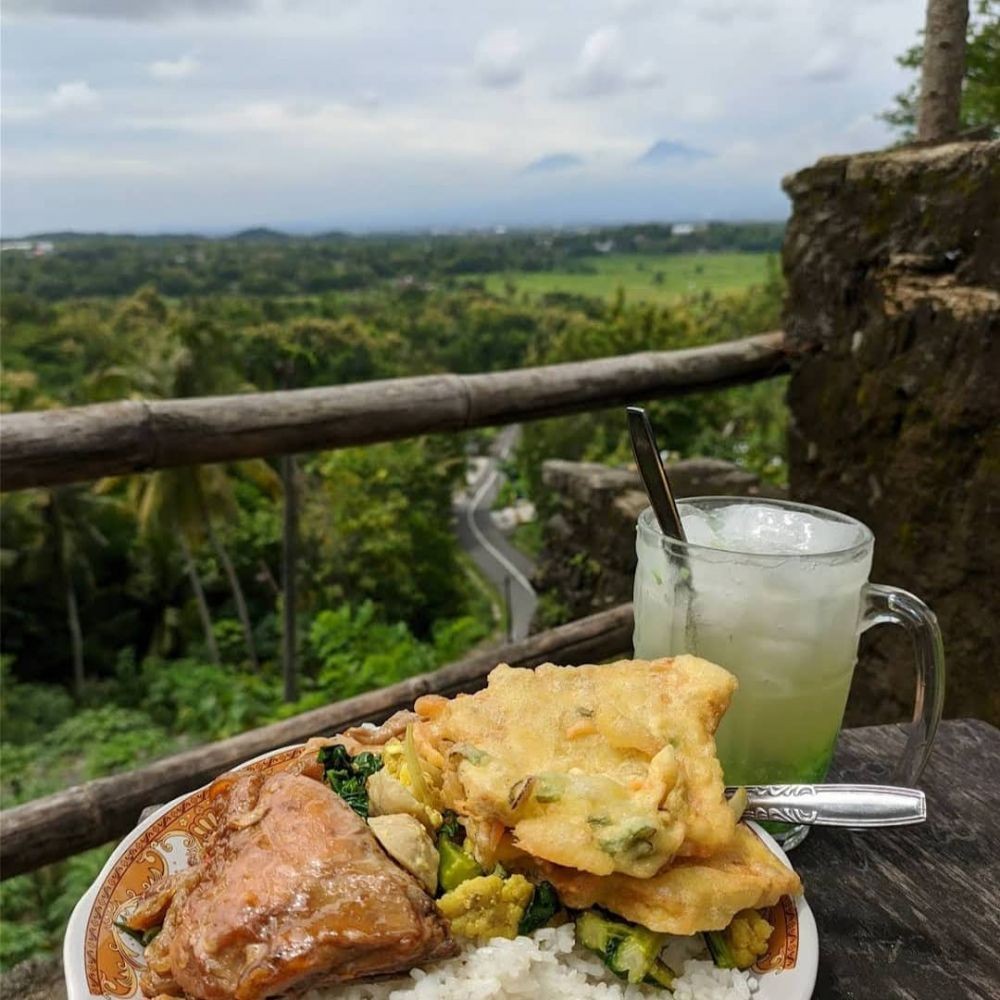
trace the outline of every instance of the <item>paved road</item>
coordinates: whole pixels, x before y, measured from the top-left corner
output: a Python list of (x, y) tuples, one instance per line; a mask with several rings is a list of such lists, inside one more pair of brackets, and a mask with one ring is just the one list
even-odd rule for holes
[(493, 522), (490, 511), (505, 478), (499, 470), (499, 461), (508, 457), (518, 439), (520, 427), (512, 426), (504, 429), (493, 442), (489, 454), (481, 460), (475, 476), (464, 493), (455, 501), (456, 533), (461, 545), (500, 594), (504, 594), (505, 580), (510, 579), (511, 609), (511, 635), (516, 640), (527, 636), (538, 599), (529, 581), (534, 567), (529, 558), (511, 545)]

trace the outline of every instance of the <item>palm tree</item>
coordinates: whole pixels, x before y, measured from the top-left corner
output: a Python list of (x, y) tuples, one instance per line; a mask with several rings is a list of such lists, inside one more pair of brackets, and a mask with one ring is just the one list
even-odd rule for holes
[[(217, 516), (231, 516), (236, 510), (231, 475), (251, 481), (273, 497), (281, 491), (277, 475), (266, 462), (258, 458), (225, 466), (200, 466), (159, 471), (127, 487), (143, 534), (159, 528), (177, 539), (198, 608), (210, 657), (220, 662), (211, 617), (194, 557), (203, 539), (207, 539), (228, 582), (243, 632), (249, 661), (255, 670), (259, 663), (245, 595), (236, 570), (214, 523)], [(226, 363), (224, 332), (209, 323), (201, 322), (169, 329), (162, 325), (166, 317), (165, 308), (155, 294), (144, 288), (121, 306), (116, 322), (126, 331), (140, 331), (141, 352), (125, 363), (99, 371), (91, 379), (92, 394), (100, 398), (166, 398), (214, 393), (248, 387), (236, 378), (233, 367)]]
[[(36, 528), (20, 551), (4, 551), (4, 562), (12, 562), (20, 558), (28, 559), (28, 576), (45, 579), (55, 566), (65, 605), (67, 628), (70, 637), (72, 689), (77, 700), (82, 697), (85, 681), (84, 640), (79, 610), (78, 587), (81, 577), (90, 577), (88, 556), (93, 547), (103, 547), (108, 543), (95, 523), (104, 501), (88, 487), (74, 485), (23, 491), (4, 498), (4, 506), (9, 512), (18, 507), (18, 513)], [(56, 401), (39, 392), (37, 375), (28, 371), (4, 372), (2, 412), (45, 409), (58, 405)]]
[(5, 519), (16, 506), (18, 519), (33, 525), (35, 529), (22, 538), (19, 550), (7, 550), (3, 553), (5, 565), (23, 559), (27, 563), (25, 571), (28, 578), (49, 581), (55, 569), (65, 609), (67, 629), (70, 641), (72, 690), (78, 700), (82, 697), (85, 681), (84, 640), (79, 608), (79, 587), (91, 578), (89, 557), (95, 547), (105, 547), (107, 541), (95, 523), (103, 500), (85, 486), (63, 486), (24, 491), (4, 497)]

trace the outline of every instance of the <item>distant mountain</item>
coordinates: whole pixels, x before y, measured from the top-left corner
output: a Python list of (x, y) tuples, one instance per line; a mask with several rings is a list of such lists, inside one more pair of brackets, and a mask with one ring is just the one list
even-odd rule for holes
[(281, 241), (291, 239), (289, 235), (283, 232), (265, 227), (253, 227), (237, 232), (228, 238), (234, 240), (247, 242), (266, 241)]
[[(32, 241), (43, 241), (63, 244), (87, 241), (138, 241), (155, 242), (174, 241), (187, 242), (205, 239), (203, 235), (195, 233), (156, 233), (138, 234), (134, 233), (88, 232), (68, 230), (33, 233), (17, 238)], [(2, 236), (5, 241), (13, 237)]]
[(569, 153), (554, 153), (540, 158), (530, 163), (522, 169), (521, 173), (527, 174), (532, 173), (560, 171), (577, 167), (583, 165), (585, 161), (580, 156)]
[(654, 143), (639, 157), (634, 162), (638, 165), (650, 165), (654, 166), (677, 161), (694, 161), (712, 157), (712, 153), (672, 140), (663, 139)]

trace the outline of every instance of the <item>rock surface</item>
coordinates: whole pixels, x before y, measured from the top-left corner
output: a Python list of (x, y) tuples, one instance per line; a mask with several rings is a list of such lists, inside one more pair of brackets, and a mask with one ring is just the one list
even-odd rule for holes
[[(550, 460), (543, 464), (543, 479), (550, 496), (550, 512), (543, 524), (543, 552), (533, 582), (541, 597), (535, 628), (546, 627), (579, 618), (632, 599), (632, 582), (636, 562), (635, 529), (638, 514), (649, 504), (636, 471), (593, 463)], [(715, 459), (700, 458), (681, 461), (668, 467), (672, 485), (678, 497), (705, 495), (751, 496), (776, 496), (779, 491), (762, 484), (755, 475), (731, 463)]]
[[(845, 511), (868, 523), (877, 536), (873, 578), (916, 592), (936, 611), (942, 628), (948, 664), (946, 714), (1000, 720), (1000, 688), (996, 683), (996, 652), (1000, 642), (1000, 142), (954, 144), (827, 159), (784, 180), (794, 206), (782, 257), (788, 288), (783, 328), (801, 357), (790, 383), (790, 494), (797, 499)], [(904, 635), (882, 627), (866, 637), (847, 716), (851, 724), (906, 718), (912, 703), (912, 655)]]
[(0, 976), (0, 996), (15, 1000), (66, 1000), (67, 996), (61, 960), (47, 957), (27, 960)]

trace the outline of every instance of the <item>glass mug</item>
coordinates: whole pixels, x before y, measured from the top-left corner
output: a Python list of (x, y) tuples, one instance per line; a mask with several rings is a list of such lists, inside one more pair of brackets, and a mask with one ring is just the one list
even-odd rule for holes
[[(677, 501), (688, 542), (663, 536), (650, 507), (640, 514), (637, 526), (637, 566), (634, 583), (634, 655), (647, 659), (690, 652), (723, 666), (738, 677), (739, 687), (715, 737), (727, 785), (822, 782), (827, 773), (847, 701), (861, 633), (876, 624), (889, 623), (905, 627), (914, 641), (916, 689), (913, 724), (893, 781), (915, 786), (924, 768), (942, 712), (945, 670), (942, 640), (935, 616), (923, 602), (905, 590), (868, 583), (874, 544), (873, 532), (860, 521), (822, 508), (761, 498), (701, 497)], [(779, 825), (773, 832), (789, 848), (804, 840), (808, 828)], [(748, 543), (746, 531), (758, 532)]]

